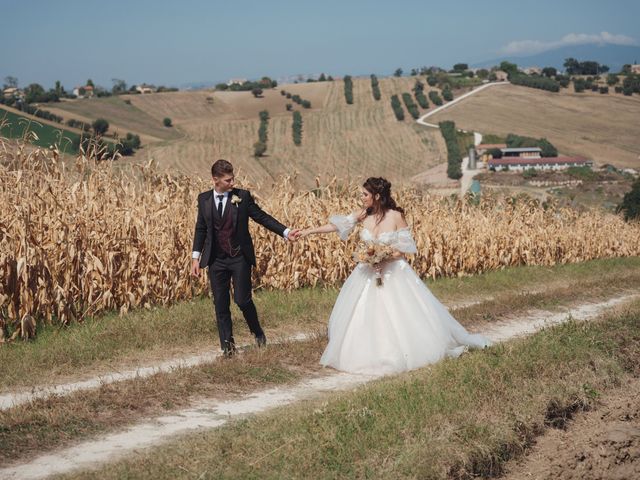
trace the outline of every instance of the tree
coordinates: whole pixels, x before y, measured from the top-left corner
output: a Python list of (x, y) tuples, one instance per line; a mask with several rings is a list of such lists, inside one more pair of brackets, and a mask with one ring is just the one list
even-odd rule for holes
[(32, 103), (41, 101), (45, 94), (45, 90), (41, 85), (36, 83), (32, 83), (25, 88), (25, 103)]
[(108, 121), (102, 118), (99, 118), (93, 122), (92, 126), (96, 135), (103, 135), (107, 132), (109, 128), (109, 124)]
[(489, 150), (488, 149), (487, 153), (492, 156), (493, 159), (498, 159), (502, 158), (502, 151), (498, 148), (493, 148)]
[(66, 93), (64, 87), (62, 86), (60, 81), (59, 80), (55, 82), (55, 84), (54, 91), (58, 97), (62, 96)]
[(555, 77), (557, 74), (557, 69), (553, 67), (546, 67), (542, 69), (542, 75), (543, 75), (550, 78), (551, 77)]
[(453, 66), (453, 71), (456, 72), (462, 72), (468, 70), (468, 64), (464, 63), (458, 63)]
[(565, 60), (563, 65), (567, 74), (572, 75), (579, 74), (580, 67), (580, 63), (574, 58), (571, 57), (566, 59)]
[(418, 70), (416, 68), (412, 68), (410, 74), (412, 76), (417, 76), (418, 74)]
[(477, 74), (478, 78), (483, 79), (487, 79), (489, 75), (489, 71), (486, 69), (481, 69), (477, 71)]
[(6, 76), (4, 80), (5, 85), (5, 88), (17, 88), (18, 84), (18, 80), (17, 77), (13, 76)]
[(510, 78), (518, 73), (518, 68), (516, 64), (507, 61), (503, 61), (500, 65), (500, 69), (508, 74), (508, 79), (512, 79)]
[(397, 77), (401, 77), (403, 73), (403, 72), (402, 68), (397, 68), (394, 73), (394, 76)]
[(261, 96), (263, 92), (262, 88), (256, 87), (254, 87), (251, 91), (252, 94), (257, 98)]
[(166, 127), (172, 127), (172, 122), (171, 118), (167, 117), (166, 116), (163, 120), (163, 125)]
[(127, 90), (126, 82), (124, 80), (120, 79), (113, 78), (112, 80), (113, 84), (112, 89), (112, 93), (115, 95), (121, 94), (126, 92)]
[(619, 82), (619, 78), (617, 75), (613, 74), (609, 74), (607, 77), (607, 83), (609, 86), (613, 86), (615, 85)]
[(90, 79), (88, 79), (86, 83), (86, 87), (87, 86), (95, 87), (94, 82)]
[(323, 82), (327, 80), (325, 74), (323, 73), (322, 72), (318, 79), (319, 82)]
[(541, 149), (541, 157), (558, 157), (558, 152), (555, 146), (550, 143), (546, 138), (541, 138), (538, 143), (538, 144)]
[(640, 219), (640, 177), (632, 184), (631, 190), (624, 195), (622, 203), (617, 208), (617, 212), (623, 212), (625, 220), (628, 221)]

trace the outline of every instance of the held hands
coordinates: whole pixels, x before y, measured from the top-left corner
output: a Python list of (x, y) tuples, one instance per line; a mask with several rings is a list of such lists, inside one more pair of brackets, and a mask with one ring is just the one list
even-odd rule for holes
[(291, 230), (290, 230), (287, 236), (287, 239), (292, 242), (294, 242), (298, 240), (300, 238), (301, 234), (301, 230), (299, 229), (293, 229)]

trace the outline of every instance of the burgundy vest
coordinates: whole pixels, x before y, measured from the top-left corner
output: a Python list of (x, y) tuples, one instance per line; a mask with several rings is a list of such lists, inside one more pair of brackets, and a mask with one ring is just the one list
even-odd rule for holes
[(223, 214), (222, 220), (215, 212), (214, 219), (215, 234), (217, 246), (216, 250), (218, 254), (222, 251), (233, 258), (240, 253), (240, 250), (233, 239), (233, 223), (230, 212), (231, 205), (228, 205)]

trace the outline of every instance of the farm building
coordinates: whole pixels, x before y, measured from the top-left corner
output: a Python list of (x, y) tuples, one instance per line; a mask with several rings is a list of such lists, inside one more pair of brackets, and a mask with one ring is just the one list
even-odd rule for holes
[(506, 169), (520, 171), (529, 169), (540, 170), (560, 170), (572, 167), (577, 167), (592, 166), (592, 161), (584, 158), (563, 156), (555, 157), (520, 157), (515, 156), (511, 157), (505, 157), (497, 159), (490, 159), (487, 163), (488, 168), (498, 170)]

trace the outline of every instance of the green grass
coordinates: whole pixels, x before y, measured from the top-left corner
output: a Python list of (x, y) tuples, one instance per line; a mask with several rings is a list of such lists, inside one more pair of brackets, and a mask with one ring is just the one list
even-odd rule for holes
[(406, 374), (373, 382), (352, 392), (337, 394), (234, 422), (227, 427), (182, 437), (166, 445), (90, 472), (74, 473), (62, 478), (207, 478), (315, 478), (459, 478), (493, 477), (501, 474), (505, 462), (517, 456), (548, 428), (562, 427), (577, 411), (595, 406), (599, 397), (640, 373), (640, 301), (625, 310), (586, 324), (573, 322), (539, 332), (533, 336), (472, 353)]
[[(112, 314), (89, 319), (81, 324), (73, 324), (67, 327), (41, 327), (35, 341), (14, 343), (0, 346), (0, 390), (20, 386), (31, 386), (82, 373), (105, 370), (208, 349), (218, 350), (218, 336), (211, 301), (207, 298), (185, 302), (166, 308), (133, 311), (122, 317)], [(597, 294), (600, 288), (608, 291), (637, 287), (640, 273), (640, 257), (627, 257), (548, 267), (516, 267), (470, 277), (431, 279), (425, 283), (440, 300), (449, 305), (493, 299), (481, 305), (460, 309), (455, 315), (467, 326), (525, 308), (549, 306), (558, 298), (566, 303), (585, 295), (587, 299)], [(255, 296), (258, 312), (268, 337), (286, 336), (294, 333), (324, 329), (338, 293), (336, 289), (309, 288), (291, 292), (275, 291), (258, 291)], [(251, 336), (238, 310), (233, 308), (234, 332), (237, 342), (252, 342)], [(532, 291), (539, 294), (521, 296)], [(575, 288), (583, 284), (583, 291)]]
[(0, 123), (6, 122), (0, 130), (0, 135), (6, 138), (25, 138), (26, 132), (32, 132), (36, 134), (38, 138), (30, 142), (36, 145), (47, 148), (52, 145), (57, 145), (61, 152), (70, 153), (77, 153), (77, 149), (73, 145), (73, 141), (79, 139), (79, 134), (62, 128), (56, 128), (52, 126), (12, 112), (0, 107)]
[(501, 136), (493, 134), (483, 134), (482, 143), (487, 144), (506, 144), (506, 137)]

